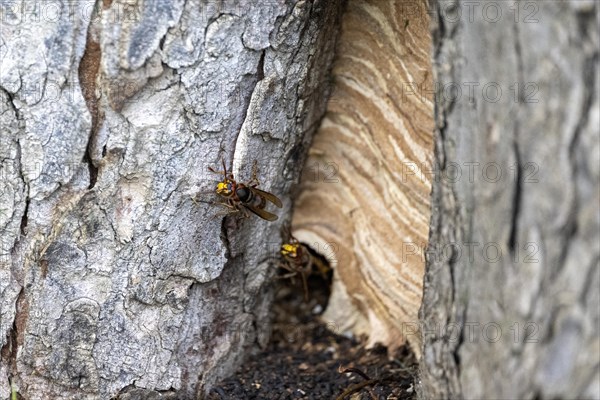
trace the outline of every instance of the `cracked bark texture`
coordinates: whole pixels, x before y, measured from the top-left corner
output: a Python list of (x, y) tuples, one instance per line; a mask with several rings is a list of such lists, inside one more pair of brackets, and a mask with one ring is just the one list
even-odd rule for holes
[[(534, 398), (600, 398), (599, 273), (600, 242), (599, 187), (600, 175), (598, 49), (598, 3), (594, 1), (546, 2), (480, 2), (471, 21), (466, 3), (438, 1), (433, 15), (434, 69), (437, 84), (435, 150), (437, 176), (433, 187), (431, 228), (421, 313), (424, 345), (421, 363), (421, 398)], [(465, 83), (477, 83), (479, 89), (493, 81), (504, 90), (498, 101), (493, 91), (485, 99), (479, 90), (469, 98)], [(498, 21), (494, 12), (482, 19), (482, 9), (489, 3), (501, 8), (502, 16)], [(451, 84), (463, 85), (462, 97), (443, 90)], [(482, 179), (482, 168), (496, 162), (486, 179)], [(516, 100), (511, 85), (521, 84)], [(462, 178), (456, 179), (457, 165), (462, 168)], [(495, 247), (486, 254), (485, 244)], [(504, 173), (496, 182), (498, 168)], [(469, 164), (474, 171), (469, 179)]]
[[(296, 183), (314, 127), (324, 112), (328, 72), (336, 36), (340, 2), (276, 0), (265, 2), (169, 0), (159, 1), (58, 1), (50, 2), (1, 2), (0, 80), (0, 225), (2, 241), (0, 251), (0, 398), (8, 398), (12, 381), (24, 399), (195, 398), (210, 388), (212, 382), (232, 372), (250, 347), (266, 344), (269, 331), (269, 260), (281, 242), (280, 225), (289, 219), (291, 189)], [(190, 198), (199, 192), (212, 190), (218, 177), (206, 171), (208, 164), (219, 168), (223, 156), (241, 180), (249, 178), (251, 162), (257, 159), (262, 187), (278, 195), (285, 202), (277, 222), (212, 218), (220, 210), (208, 204), (195, 205)]]

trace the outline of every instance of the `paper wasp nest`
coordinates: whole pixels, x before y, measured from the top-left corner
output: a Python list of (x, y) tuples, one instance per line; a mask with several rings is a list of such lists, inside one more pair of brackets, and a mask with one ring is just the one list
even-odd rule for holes
[(337, 262), (331, 299), (323, 319), (336, 325), (339, 329), (368, 334), (370, 343), (381, 342), (394, 348), (408, 340), (414, 350), (419, 354), (418, 311), (421, 303), (424, 266), (424, 252), (428, 237), (433, 149), (433, 89), (430, 60), (431, 40), (426, 2), (390, 2), (351, 0), (342, 22), (342, 30), (333, 71), (334, 85), (326, 116), (315, 138), (306, 164), (293, 222), (298, 237)]

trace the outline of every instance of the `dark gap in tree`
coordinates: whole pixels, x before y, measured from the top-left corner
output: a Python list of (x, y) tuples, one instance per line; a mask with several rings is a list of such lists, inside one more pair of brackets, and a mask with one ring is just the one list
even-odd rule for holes
[[(306, 275), (307, 287), (308, 291), (307, 295), (308, 299), (304, 301), (304, 291), (301, 274), (287, 279), (276, 279), (276, 303), (290, 305), (289, 312), (294, 311), (298, 315), (319, 315), (324, 311), (328, 304), (334, 272), (325, 256), (321, 254), (306, 243), (300, 243), (308, 252), (312, 260), (310, 272)], [(277, 274), (279, 278), (283, 277), (287, 271), (279, 267)]]
[(340, 330), (334, 323), (328, 323), (320, 318), (328, 304), (334, 272), (325, 256), (306, 243), (299, 243), (312, 257), (311, 269), (307, 276), (308, 298), (306, 300), (302, 280), (299, 274), (283, 279), (289, 271), (280, 267), (274, 276), (275, 298), (272, 312), (273, 324), (272, 337), (266, 349), (252, 354), (235, 375), (217, 384), (210, 393), (208, 399), (254, 398), (269, 399), (292, 398), (348, 399), (361, 394), (377, 398), (413, 399), (415, 393), (414, 384), (417, 368), (415, 355), (407, 345), (390, 354), (386, 347), (378, 344), (368, 350), (365, 346), (365, 338), (352, 336)]
[(28, 211), (30, 203), (30, 201), (29, 197), (26, 198), (25, 209), (23, 215), (21, 219), (20, 229), (21, 235), (25, 236), (26, 234), (26, 230), (28, 222)]
[(89, 171), (90, 178), (90, 182), (88, 186), (88, 189), (93, 189), (97, 181), (98, 169), (93, 163), (91, 159), (90, 153), (88, 148), (83, 158), (83, 162), (87, 163)]
[(264, 78), (264, 69), (265, 51), (262, 51), (261, 54), (257, 68), (257, 81), (262, 81)]
[(515, 186), (513, 198), (511, 221), (511, 227), (509, 239), (509, 249), (514, 255), (517, 245), (517, 237), (519, 216), (521, 207), (521, 201), (523, 188), (522, 187), (522, 176), (520, 155), (518, 147), (515, 141), (514, 145), (515, 159), (516, 157), (515, 166)]

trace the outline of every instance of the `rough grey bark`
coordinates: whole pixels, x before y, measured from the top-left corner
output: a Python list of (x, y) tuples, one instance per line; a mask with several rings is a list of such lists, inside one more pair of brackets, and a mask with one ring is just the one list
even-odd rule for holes
[[(333, 52), (340, 1), (132, 1), (126, 0), (23, 2), (1, 2), (0, 131), (0, 227), (2, 238), (0, 273), (0, 398), (8, 398), (11, 380), (25, 399), (70, 399), (149, 398), (161, 394), (176, 398), (196, 398), (218, 378), (232, 372), (250, 346), (264, 345), (268, 337), (269, 261), (280, 242), (280, 227), (289, 217), (289, 191), (297, 179), (314, 127), (323, 113), (327, 92), (327, 74)], [(262, 186), (285, 201), (276, 224), (254, 218), (246, 220), (212, 218), (220, 209), (208, 204), (195, 205), (190, 198), (198, 192), (212, 190), (218, 177), (206, 171), (209, 164), (219, 169), (221, 156), (234, 165), (233, 172), (241, 179), (249, 178), (251, 162), (257, 159)]]
[[(437, 175), (432, 198), (433, 211), (421, 317), (424, 343), (421, 365), (421, 398), (500, 398), (505, 399), (600, 398), (600, 329), (599, 266), (600, 248), (599, 181), (600, 177), (598, 49), (598, 3), (594, 1), (478, 2), (471, 20), (467, 3), (437, 1), (433, 19), (435, 81), (439, 83), (436, 96), (436, 147)], [(503, 90), (499, 99), (493, 90), (482, 94), (485, 84), (495, 83)], [(461, 86), (462, 96), (452, 92), (451, 84)], [(500, 19), (492, 6), (502, 12)], [(469, 85), (475, 89), (469, 97)]]

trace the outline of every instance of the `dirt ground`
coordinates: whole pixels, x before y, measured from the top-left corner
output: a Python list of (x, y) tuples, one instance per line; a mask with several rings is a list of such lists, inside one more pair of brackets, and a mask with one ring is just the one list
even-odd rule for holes
[(288, 281), (278, 280), (276, 286), (276, 301), (273, 311), (273, 335), (268, 348), (249, 357), (240, 370), (233, 376), (219, 383), (210, 393), (209, 400), (236, 399), (349, 399), (353, 400), (368, 399), (406, 400), (416, 398), (413, 379), (417, 368), (414, 356), (407, 347), (400, 348), (395, 354), (389, 355), (386, 348), (381, 346), (366, 350), (363, 340), (341, 336), (327, 329), (326, 325), (318, 320), (318, 314), (325, 308), (328, 297), (328, 285), (319, 277), (311, 277), (309, 281), (310, 292), (309, 301), (304, 302), (302, 286), (297, 278), (295, 285)]

